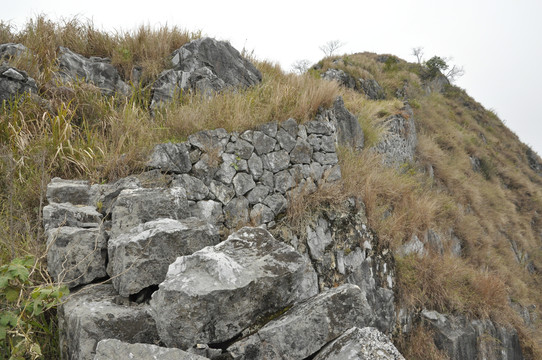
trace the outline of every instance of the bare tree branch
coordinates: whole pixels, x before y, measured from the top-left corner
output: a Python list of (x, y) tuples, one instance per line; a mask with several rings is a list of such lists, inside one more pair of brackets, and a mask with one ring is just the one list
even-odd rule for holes
[(332, 56), (335, 52), (337, 50), (343, 46), (345, 45), (345, 44), (338, 40), (332, 40), (330, 41), (329, 41), (325, 44), (319, 47), (322, 52), (324, 52), (325, 56), (328, 57)]

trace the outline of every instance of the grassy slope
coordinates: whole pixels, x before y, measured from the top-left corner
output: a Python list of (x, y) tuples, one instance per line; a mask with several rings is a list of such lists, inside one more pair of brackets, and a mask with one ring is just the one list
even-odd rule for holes
[[(74, 20), (59, 25), (38, 17), (17, 34), (0, 23), (0, 43), (19, 42), (29, 47), (35, 56), (13, 61), (15, 66), (26, 71), (37, 80), (41, 96), (50, 101), (50, 106), (31, 99), (3, 107), (0, 114), (0, 232), (8, 235), (0, 239), (0, 264), (27, 253), (41, 256), (44, 252), (44, 240), (39, 222), (45, 187), (52, 176), (89, 179), (94, 182), (109, 181), (142, 170), (142, 162), (154, 143), (180, 140), (196, 130), (219, 127), (238, 131), (273, 120), (281, 121), (291, 117), (304, 122), (312, 117), (320, 106), (328, 106), (338, 94), (342, 95), (348, 108), (358, 116), (369, 145), (378, 142), (380, 120), (400, 111), (404, 103), (393, 96), (404, 87), (414, 111), (419, 141), (416, 163), (403, 165), (400, 172), (382, 167), (379, 158), (367, 149), (358, 155), (342, 149), (340, 158), (346, 193), (361, 196), (365, 202), (370, 223), (381, 239), (396, 248), (415, 234), (420, 235), (430, 228), (447, 235), (450, 228), (463, 242), (463, 254), (459, 259), (448, 255), (398, 259), (399, 300), (414, 309), (426, 307), (449, 313), (460, 313), (475, 317), (486, 317), (518, 328), (525, 350), (535, 358), (542, 358), (542, 337), (539, 323), (534, 330), (527, 328), (509, 306), (510, 301), (525, 305), (542, 306), (540, 272), (530, 273), (524, 267), (531, 259), (539, 268), (542, 261), (541, 242), (542, 179), (528, 167), (525, 146), (494, 114), (484, 109), (460, 89), (451, 86), (445, 93), (423, 93), (418, 66), (401, 61), (381, 63), (374, 54), (357, 54), (343, 57), (334, 67), (340, 67), (357, 77), (374, 78), (384, 87), (388, 100), (370, 101), (358, 93), (319, 79), (318, 70), (301, 76), (286, 74), (276, 65), (254, 60), (264, 77), (262, 84), (249, 90), (224, 94), (209, 100), (188, 96), (179, 99), (151, 119), (147, 111), (151, 81), (166, 66), (169, 54), (184, 43), (200, 35), (175, 28), (153, 30), (143, 27), (133, 32), (110, 35)], [(52, 85), (55, 51), (60, 44), (86, 56), (107, 56), (129, 81), (134, 65), (143, 69), (142, 82), (133, 86), (135, 95), (131, 99), (105, 98), (93, 87), (84, 83), (65, 84), (62, 92)], [(411, 339), (403, 341), (403, 351), (413, 358), (441, 358), (441, 354), (431, 348), (426, 330), (421, 327)], [(510, 239), (530, 258), (518, 264), (511, 250)], [(482, 172), (472, 171), (469, 155), (481, 159)], [(321, 72), (331, 65), (331, 59), (323, 59)], [(430, 166), (435, 171), (432, 179), (427, 172)], [(52, 346), (46, 352), (54, 354)]]

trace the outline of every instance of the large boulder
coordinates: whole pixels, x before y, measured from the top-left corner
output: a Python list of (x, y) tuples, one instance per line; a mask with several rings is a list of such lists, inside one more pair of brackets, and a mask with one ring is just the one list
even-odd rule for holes
[(172, 69), (164, 71), (153, 85), (153, 91), (151, 107), (156, 107), (160, 102), (172, 100), (176, 92), (197, 91), (209, 95), (223, 90), (227, 88), (244, 88), (258, 84), (262, 78), (261, 74), (251, 62), (241, 56), (239, 52), (227, 42), (221, 41), (206, 37), (189, 42), (172, 53)]
[(98, 228), (91, 228), (87, 229), (74, 227), (65, 226), (63, 227), (50, 229), (47, 233), (47, 257), (48, 271), (55, 281), (64, 283), (71, 288), (83, 284), (87, 284), (96, 279), (102, 278), (106, 276), (106, 270), (107, 246), (105, 237), (102, 230)]
[(356, 79), (352, 75), (345, 73), (343, 70), (331, 68), (322, 73), (321, 76), (322, 78), (329, 81), (336, 81), (342, 86), (352, 89), (356, 89)]
[(355, 326), (362, 327), (366, 326), (372, 321), (370, 308), (360, 288), (354, 285), (345, 284), (339, 287), (324, 292), (304, 302), (295, 305), (283, 315), (268, 323), (255, 334), (243, 339), (231, 346), (228, 350), (234, 359), (270, 359), (289, 358), (304, 359), (320, 350), (322, 347), (342, 334), (347, 330)]
[[(344, 333), (344, 334), (323, 348), (314, 358), (314, 360), (347, 360), (351, 359), (366, 360), (405, 360), (387, 336), (376, 329), (371, 327), (360, 328), (355, 326)], [(475, 359), (473, 358), (463, 358), (466, 359)]]
[(25, 93), (36, 94), (38, 93), (37, 85), (34, 79), (28, 76), (26, 72), (12, 67), (2, 63), (0, 66), (0, 104), (4, 101), (11, 101), (17, 99), (17, 97)]
[(164, 172), (169, 172), (181, 174), (187, 173), (191, 170), (192, 166), (186, 144), (182, 143), (174, 144), (176, 143), (163, 143), (155, 146), (148, 162), (147, 163), (147, 167), (151, 169), (159, 169)]
[(451, 360), (470, 359), (520, 360), (524, 360), (518, 336), (517, 330), (494, 324), (491, 320), (468, 320), (462, 316), (454, 316), (441, 314), (435, 311), (424, 310), (421, 314), (423, 321), (430, 326), (434, 333), (434, 340), (437, 347), (445, 352)]
[(385, 99), (386, 95), (384, 90), (375, 79), (359, 79), (359, 89), (366, 95), (368, 99), (373, 100), (380, 100)]
[(100, 341), (97, 346), (94, 360), (109, 360), (113, 359), (118, 360), (131, 360), (135, 359), (140, 360), (204, 360), (208, 358), (193, 354), (174, 348), (168, 348), (160, 347), (155, 345), (138, 343), (133, 344), (114, 339), (106, 339)]
[(187, 349), (198, 343), (209, 344), (223, 343), (238, 336), (243, 330), (269, 316), (281, 311), (299, 301), (315, 295), (318, 291), (316, 275), (309, 262), (291, 247), (274, 239), (269, 232), (261, 228), (249, 228), (245, 227), (229, 236), (227, 240), (213, 247), (207, 247), (191, 255), (180, 257), (170, 266), (165, 280), (151, 298), (152, 314), (157, 323), (161, 339), (166, 345)]
[(413, 162), (417, 143), (417, 137), (415, 124), (411, 107), (407, 105), (399, 113), (391, 116), (384, 120), (382, 124), (384, 132), (379, 142), (374, 148), (376, 152), (383, 155), (383, 163), (388, 166), (398, 167), (407, 162)]
[(88, 181), (80, 180), (66, 180), (56, 177), (55, 176), (47, 186), (46, 196), (49, 203), (70, 203), (74, 205), (89, 205), (91, 198), (91, 187)]
[(128, 96), (131, 91), (130, 86), (125, 83), (118, 72), (113, 65), (111, 65), (109, 59), (96, 57), (87, 58), (64, 47), (60, 47), (58, 53), (59, 75), (61, 79), (65, 81), (82, 80), (89, 82), (95, 85), (106, 95), (111, 95), (118, 93)]
[(93, 360), (95, 355), (97, 343), (104, 339), (117, 339), (122, 341), (153, 344), (159, 340), (154, 320), (148, 313), (148, 305), (122, 305), (123, 301), (115, 291), (112, 285), (104, 284), (100, 285), (90, 285), (71, 295), (59, 308), (58, 313), (60, 337), (60, 344), (62, 359), (67, 360)]
[(44, 227), (46, 230), (63, 226), (67, 226), (85, 228), (94, 228), (99, 227), (102, 221), (102, 215), (97, 211), (95, 207), (82, 205), (73, 205), (70, 203), (51, 203), (43, 208), (43, 217)]
[(189, 218), (178, 221), (171, 219), (160, 219), (140, 225), (121, 235), (110, 240), (108, 244), (108, 252), (109, 256), (108, 273), (112, 277), (114, 286), (121, 296), (128, 296), (137, 293), (143, 289), (152, 285), (157, 285), (165, 279), (168, 267), (178, 256), (188, 255), (207, 246), (216, 245), (219, 241), (219, 233), (216, 227), (196, 218)]
[(13, 43), (6, 43), (4, 44), (0, 44), (0, 60), (8, 59), (13, 58), (19, 57), (27, 53), (28, 52), (28, 48), (21, 44)]

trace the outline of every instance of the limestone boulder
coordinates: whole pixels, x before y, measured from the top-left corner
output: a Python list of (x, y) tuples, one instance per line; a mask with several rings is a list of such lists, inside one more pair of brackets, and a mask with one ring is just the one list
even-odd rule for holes
[(43, 219), (44, 227), (46, 230), (64, 226), (84, 228), (95, 228), (99, 227), (102, 221), (102, 214), (97, 211), (95, 207), (91, 206), (77, 205), (73, 205), (70, 203), (51, 203), (43, 208)]
[(174, 348), (165, 348), (150, 344), (136, 343), (135, 344), (114, 339), (104, 339), (99, 342), (96, 349), (96, 354), (93, 360), (109, 360), (113, 359), (118, 360), (132, 360), (134, 359), (141, 360), (204, 360), (208, 358), (193, 354)]
[(151, 221), (133, 228), (129, 231), (110, 240), (107, 247), (109, 257), (108, 272), (111, 277), (115, 288), (121, 296), (127, 297), (140, 291), (152, 285), (157, 285), (165, 279), (168, 267), (179, 256), (188, 255), (207, 246), (216, 245), (219, 241), (219, 233), (216, 227), (202, 220), (195, 218), (188, 218), (183, 220), (163, 219)]
[(371, 311), (363, 293), (358, 286), (345, 284), (336, 288), (323, 292), (304, 302), (295, 305), (284, 314), (268, 323), (255, 334), (241, 340), (227, 349), (234, 359), (276, 359), (287, 358), (304, 359), (314, 354), (325, 345), (339, 336), (352, 327), (356, 326), (363, 327), (371, 322)]
[(4, 59), (8, 59), (22, 56), (23, 55), (28, 52), (28, 48), (21, 44), (15, 43), (6, 43), (4, 44), (0, 44), (0, 60)]
[(154, 320), (148, 313), (148, 305), (134, 305), (119, 297), (111, 284), (102, 284), (100, 285), (90, 285), (71, 295), (58, 309), (60, 344), (62, 359), (79, 360), (93, 360), (96, 354), (96, 347), (99, 341), (105, 339), (116, 339), (128, 342), (153, 344), (159, 341)]
[(119, 73), (111, 63), (109, 59), (96, 57), (87, 58), (64, 47), (60, 47), (58, 53), (59, 75), (64, 81), (83, 80), (93, 84), (99, 88), (105, 95), (112, 95), (115, 93), (119, 93), (123, 95), (128, 96), (131, 92), (130, 86), (123, 81)]
[(106, 276), (106, 270), (107, 248), (106, 239), (101, 229), (97, 228), (86, 229), (74, 227), (65, 226), (51, 229), (46, 232), (47, 238), (47, 261), (48, 271), (55, 281), (63, 283), (71, 288), (83, 284), (87, 284), (96, 279), (102, 278)]
[(351, 359), (368, 360), (403, 360), (405, 359), (399, 352), (388, 337), (375, 328), (369, 327), (361, 328), (355, 327), (350, 329), (338, 338), (323, 348), (314, 358), (314, 360), (347, 360)]
[(91, 193), (91, 187), (88, 181), (76, 180), (66, 180), (56, 177), (54, 177), (47, 186), (46, 196), (49, 203), (70, 203), (74, 205), (90, 205)]
[(28, 76), (26, 72), (12, 67), (5, 64), (0, 64), (0, 102), (14, 100), (19, 96), (25, 93), (34, 94), (38, 93), (37, 85), (34, 79)]
[(150, 302), (153, 316), (156, 321), (161, 339), (166, 345), (186, 349), (198, 343), (207, 344), (223, 343), (239, 335), (243, 330), (269, 316), (281, 311), (297, 302), (315, 295), (318, 291), (316, 275), (309, 262), (291, 247), (274, 239), (270, 233), (261, 228), (251, 228), (245, 227), (229, 236), (227, 240), (213, 247), (208, 247), (188, 256), (179, 257), (169, 268), (165, 281), (160, 284), (159, 290), (154, 293)]
[(163, 143), (155, 146), (148, 162), (147, 163), (147, 167), (151, 169), (158, 169), (164, 172), (168, 172), (180, 174), (188, 173), (192, 167), (187, 146), (183, 143)]
[(117, 236), (140, 224), (153, 220), (162, 218), (177, 219), (182, 219), (189, 216), (189, 211), (185, 188), (175, 187), (172, 188), (149, 188), (127, 189), (121, 191), (112, 210), (112, 237)]

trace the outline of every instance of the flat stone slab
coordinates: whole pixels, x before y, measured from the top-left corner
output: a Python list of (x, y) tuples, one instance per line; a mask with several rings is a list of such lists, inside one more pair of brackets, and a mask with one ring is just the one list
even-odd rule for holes
[(188, 255), (207, 246), (216, 245), (220, 240), (218, 230), (215, 226), (196, 218), (188, 218), (183, 220), (163, 219), (151, 221), (133, 228), (128, 232), (110, 240), (108, 244), (108, 252), (109, 256), (108, 273), (112, 277), (113, 285), (120, 295), (125, 297), (134, 294), (151, 285), (157, 285), (165, 279), (168, 267), (178, 256)]
[(316, 274), (309, 261), (291, 247), (274, 239), (266, 229), (245, 227), (229, 236), (227, 240), (213, 247), (207, 247), (191, 255), (180, 257), (170, 266), (165, 280), (151, 298), (152, 314), (156, 321), (161, 339), (166, 345), (186, 349), (198, 343), (207, 344), (221, 343), (232, 339), (244, 330), (262, 319), (316, 294), (318, 290)]
[(100, 226), (102, 219), (102, 214), (96, 211), (96, 208), (91, 206), (77, 205), (73, 205), (70, 203), (51, 203), (43, 208), (43, 219), (44, 227), (46, 230), (63, 226), (86, 228), (97, 228)]

